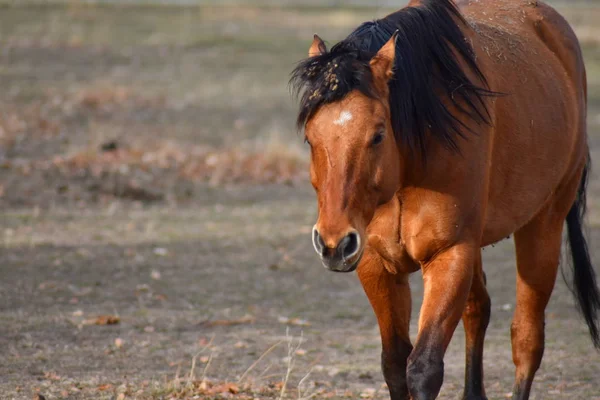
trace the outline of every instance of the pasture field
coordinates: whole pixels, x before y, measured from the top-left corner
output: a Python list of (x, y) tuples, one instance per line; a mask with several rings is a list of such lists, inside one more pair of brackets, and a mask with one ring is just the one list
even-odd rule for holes
[[(304, 57), (314, 32), (334, 43), (362, 21), (385, 15), (390, 9), (340, 8), (111, 6), (85, 5), (75, 1), (65, 5), (0, 5), (0, 399), (78, 399), (168, 399), (173, 398), (302, 399), (389, 398), (380, 371), (380, 341), (375, 318), (355, 274), (342, 275), (325, 272), (314, 253), (309, 234), (316, 217), (316, 204), (307, 177), (307, 152), (294, 128), (295, 106), (287, 88), (288, 76), (296, 61)], [(560, 277), (547, 312), (545, 357), (534, 384), (533, 399), (600, 399), (600, 353), (595, 351), (566, 284)], [(484, 263), (493, 307), (485, 348), (485, 383), (490, 400), (506, 398), (511, 389), (513, 371), (509, 327), (515, 303), (513, 241), (507, 240), (484, 250)], [(595, 168), (589, 187), (589, 230), (593, 260), (600, 266), (600, 83), (600, 4), (591, 2), (584, 6), (560, 8), (572, 23), (584, 47), (589, 83), (589, 136)], [(441, 399), (458, 399), (463, 392), (464, 334), (459, 326), (447, 354)], [(421, 275), (413, 274), (413, 336), (422, 295)]]

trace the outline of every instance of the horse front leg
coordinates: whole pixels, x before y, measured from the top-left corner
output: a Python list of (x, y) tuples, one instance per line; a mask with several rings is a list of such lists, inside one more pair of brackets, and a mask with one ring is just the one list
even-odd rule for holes
[(390, 273), (389, 270), (394, 268), (372, 248), (367, 248), (357, 272), (362, 285), (372, 306), (377, 318), (382, 341), (382, 368), (385, 380), (389, 389), (391, 400), (405, 400), (409, 399), (406, 375), (407, 359), (413, 348), (410, 341), (409, 330), (411, 307), (411, 297), (408, 279), (408, 273)]
[(426, 400), (435, 399), (439, 393), (443, 381), (444, 369), (443, 357), (456, 327), (460, 319), (466, 304), (472, 281), (474, 265), (479, 249), (476, 245), (463, 243), (454, 246), (437, 254), (429, 261), (422, 264), (424, 284), (424, 298), (420, 313), (418, 334), (413, 350), (408, 358), (407, 371), (407, 382), (410, 395), (413, 400)]

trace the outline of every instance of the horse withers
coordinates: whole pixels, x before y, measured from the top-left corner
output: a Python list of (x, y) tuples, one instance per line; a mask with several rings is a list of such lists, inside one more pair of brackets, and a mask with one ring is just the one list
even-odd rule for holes
[[(516, 369), (513, 399), (527, 399), (544, 350), (544, 312), (554, 286), (559, 263), (563, 225), (566, 219), (573, 263), (574, 292), (596, 347), (600, 347), (598, 320), (600, 298), (582, 229), (589, 160), (586, 132), (586, 76), (579, 43), (567, 22), (554, 10), (541, 2), (525, 0), (462, 1), (459, 6), (448, 0), (420, 0), (380, 20), (365, 23), (329, 50), (316, 34), (307, 58), (293, 72), (291, 83), (301, 95), (298, 122), (311, 148), (310, 178), (317, 195), (319, 215), (311, 237), (325, 268), (342, 273), (356, 270), (377, 317), (382, 341), (382, 368), (392, 399), (433, 399), (438, 395), (443, 379), (443, 356), (461, 317), (466, 331), (466, 374), (464, 399), (485, 399), (482, 359), (485, 333), (490, 317), (490, 304), (481, 257), (481, 248), (514, 234), (517, 260), (517, 301), (511, 329), (513, 359)], [(409, 338), (411, 300), (408, 273), (421, 270), (425, 289), (415, 344)]]

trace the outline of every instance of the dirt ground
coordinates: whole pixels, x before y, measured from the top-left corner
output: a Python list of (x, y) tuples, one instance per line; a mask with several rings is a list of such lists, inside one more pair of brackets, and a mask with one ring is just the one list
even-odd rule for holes
[[(316, 8), (122, 7), (85, 6), (73, 1), (70, 6), (2, 6), (0, 13), (0, 399), (30, 399), (38, 393), (49, 399), (167, 399), (175, 396), (193, 398), (280, 398), (360, 398), (389, 399), (379, 365), (380, 343), (375, 319), (355, 274), (341, 275), (324, 271), (312, 249), (309, 234), (317, 213), (313, 193), (306, 180), (306, 151), (293, 126), (295, 107), (285, 84), (295, 62), (304, 56), (313, 31), (334, 43), (359, 22), (383, 15), (389, 10)], [(545, 358), (534, 385), (533, 399), (600, 399), (600, 353), (595, 351), (565, 283), (559, 278), (547, 313)], [(513, 241), (507, 240), (484, 250), (484, 264), (493, 305), (485, 350), (485, 381), (489, 399), (506, 399), (511, 389), (513, 372), (509, 328), (515, 303)], [(600, 6), (563, 9), (583, 42), (589, 78), (589, 131), (593, 160), (600, 157)], [(464, 373), (464, 333), (459, 326), (445, 359), (446, 373), (440, 399), (461, 398)], [(589, 230), (593, 260), (600, 262), (600, 181), (597, 164), (590, 185)], [(415, 326), (422, 295), (421, 275), (412, 276)]]

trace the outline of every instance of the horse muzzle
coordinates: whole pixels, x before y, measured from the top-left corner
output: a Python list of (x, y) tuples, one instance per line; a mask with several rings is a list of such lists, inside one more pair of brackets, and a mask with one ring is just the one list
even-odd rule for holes
[(320, 257), (324, 267), (329, 270), (335, 272), (353, 272), (357, 267), (359, 262), (362, 257), (364, 250), (361, 244), (361, 239), (359, 233), (355, 230), (351, 230), (341, 239), (337, 243), (334, 247), (327, 246), (323, 238), (315, 227), (313, 231), (312, 239), (315, 250)]

